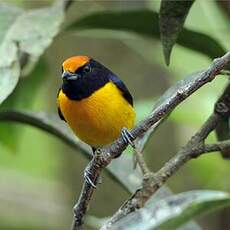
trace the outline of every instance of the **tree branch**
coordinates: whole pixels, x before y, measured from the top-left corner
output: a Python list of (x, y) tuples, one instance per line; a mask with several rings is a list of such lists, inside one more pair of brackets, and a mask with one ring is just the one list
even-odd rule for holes
[(150, 173), (150, 171), (143, 157), (142, 150), (143, 149), (138, 149), (135, 145), (135, 148), (133, 152), (134, 155), (136, 159), (135, 159), (138, 164), (143, 175), (145, 175), (149, 173)]
[[(28, 124), (30, 125), (46, 131), (47, 132), (61, 139), (76, 150), (79, 150), (85, 153), (88, 158), (90, 158), (90, 151), (89, 147), (78, 139), (73, 135), (71, 135), (70, 130), (65, 128), (65, 125), (63, 124), (64, 127), (61, 128), (59, 122), (56, 121), (54, 117), (48, 116), (44, 113), (43, 112), (39, 112), (37, 113), (38, 117), (35, 117), (33, 113), (22, 111), (11, 110), (9, 111), (1, 111), (0, 114), (0, 122), (3, 121), (8, 121), (19, 122), (24, 124)], [(54, 122), (49, 122), (52, 121)]]
[(217, 151), (221, 151), (225, 149), (229, 149), (230, 145), (230, 140), (225, 140), (227, 141), (222, 141), (212, 144), (206, 144), (204, 147), (204, 153), (214, 152)]
[(104, 230), (108, 229), (115, 223), (132, 212), (138, 209), (143, 207), (144, 205), (157, 190), (179, 169), (187, 162), (192, 159), (196, 158), (203, 154), (222, 150), (229, 149), (230, 145), (230, 140), (223, 141), (212, 144), (204, 144), (205, 140), (209, 134), (211, 132), (215, 129), (219, 122), (221, 122), (225, 117), (229, 115), (230, 111), (230, 83), (226, 88), (222, 96), (218, 100), (215, 106), (214, 112), (182, 149), (163, 166), (157, 173), (151, 175), (143, 180), (142, 187), (135, 192), (121, 207), (105, 225), (100, 230)]
[[(230, 51), (223, 56), (219, 58), (214, 60), (207, 70), (199, 73), (199, 78), (194, 81), (186, 87), (178, 89), (177, 93), (172, 96), (166, 103), (157, 107), (149, 117), (148, 117), (132, 130), (131, 129), (131, 133), (135, 139), (143, 134), (147, 131), (158, 121), (169, 113), (180, 103), (201, 87), (214, 79), (216, 75), (220, 73), (220, 71), (230, 63)], [(124, 151), (127, 145), (120, 136), (118, 140), (113, 143), (110, 147), (102, 149), (98, 155), (97, 153), (88, 166), (88, 170), (91, 176), (92, 181), (95, 183), (100, 174), (102, 169), (110, 163), (112, 159)], [(85, 182), (84, 182), (80, 197), (77, 203), (74, 208), (74, 216), (72, 228), (74, 230), (82, 228), (84, 221), (84, 217), (88, 208), (89, 203), (93, 194), (94, 188)], [(178, 169), (178, 166), (183, 165), (190, 158), (188, 153), (185, 158), (184, 153), (181, 149), (183, 156), (181, 153), (174, 158), (163, 167), (156, 178), (161, 183), (153, 183), (154, 190), (157, 190), (162, 183)], [(210, 117), (211, 122), (207, 120), (208, 124), (204, 125), (200, 131), (199, 135), (195, 136), (192, 140), (196, 137), (197, 139), (202, 138), (206, 136), (215, 126), (218, 118), (214, 115)], [(131, 201), (131, 207), (144, 207), (138, 203), (133, 205), (132, 206), (132, 202), (137, 199), (141, 194), (141, 197), (149, 197), (153, 190), (147, 191), (148, 195), (142, 193), (140, 194), (138, 189), (134, 195), (135, 199)], [(129, 200), (126, 205), (123, 206), (125, 210), (129, 205)], [(130, 212), (136, 209), (128, 209)]]

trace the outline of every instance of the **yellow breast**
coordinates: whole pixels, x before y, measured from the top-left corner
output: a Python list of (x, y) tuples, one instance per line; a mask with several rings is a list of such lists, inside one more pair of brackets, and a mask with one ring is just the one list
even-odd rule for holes
[(110, 82), (95, 92), (87, 98), (83, 99), (79, 101), (71, 100), (61, 91), (58, 96), (58, 103), (61, 111), (64, 117), (71, 128), (74, 132), (81, 140), (94, 147), (104, 146), (112, 142), (119, 137), (122, 128), (125, 127), (130, 129), (134, 126), (135, 116), (135, 112), (133, 108), (123, 97), (119, 89), (111, 82)]

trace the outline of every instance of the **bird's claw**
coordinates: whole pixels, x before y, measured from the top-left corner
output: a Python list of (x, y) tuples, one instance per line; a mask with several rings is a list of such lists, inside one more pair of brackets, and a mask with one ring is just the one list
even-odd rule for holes
[(126, 144), (130, 144), (132, 147), (133, 148), (135, 149), (134, 138), (133, 136), (127, 128), (122, 128), (121, 133), (121, 135)]
[(96, 184), (100, 184), (102, 183), (102, 179), (100, 175), (98, 178), (97, 177), (95, 184), (90, 177), (91, 176), (91, 172), (89, 170), (87, 166), (86, 169), (84, 171), (84, 178), (86, 182), (94, 188), (96, 188)]

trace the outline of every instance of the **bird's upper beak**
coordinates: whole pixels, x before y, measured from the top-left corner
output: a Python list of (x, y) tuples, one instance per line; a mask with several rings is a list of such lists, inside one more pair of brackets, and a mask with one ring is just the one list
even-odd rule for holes
[(63, 82), (64, 81), (75, 80), (79, 77), (77, 76), (79, 75), (71, 73), (67, 71), (64, 71), (62, 75)]

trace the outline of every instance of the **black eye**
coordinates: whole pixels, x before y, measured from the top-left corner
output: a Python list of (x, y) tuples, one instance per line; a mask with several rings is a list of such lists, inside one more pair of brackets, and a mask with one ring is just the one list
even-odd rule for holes
[(89, 65), (85, 65), (87, 66), (84, 66), (83, 70), (85, 73), (89, 73), (91, 70), (91, 66)]

